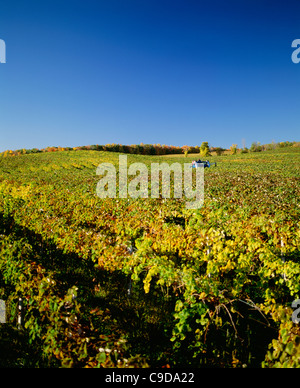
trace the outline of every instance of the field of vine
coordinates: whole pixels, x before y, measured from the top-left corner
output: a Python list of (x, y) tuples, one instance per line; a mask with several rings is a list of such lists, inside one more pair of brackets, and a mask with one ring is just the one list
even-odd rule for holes
[[(108, 162), (118, 165), (119, 153), (89, 150), (47, 152), (3, 157), (0, 161), (0, 298), (6, 303), (7, 323), (0, 325), (0, 366), (35, 367), (260, 367), (300, 367), (300, 326), (292, 321), (292, 302), (300, 298), (300, 187), (300, 147), (288, 147), (269, 151), (232, 155), (215, 156), (208, 158), (218, 166), (205, 169), (205, 204), (198, 210), (186, 210), (185, 199), (141, 199), (99, 198), (96, 194), (97, 177), (96, 170), (99, 163)], [(150, 168), (152, 162), (182, 163), (191, 162), (193, 157), (128, 155), (128, 163), (143, 162)], [(22, 323), (18, 329), (18, 308), (19, 298), (22, 302)]]

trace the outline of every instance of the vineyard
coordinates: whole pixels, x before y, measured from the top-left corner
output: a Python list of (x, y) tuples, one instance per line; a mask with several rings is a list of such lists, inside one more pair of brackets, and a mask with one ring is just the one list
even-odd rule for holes
[[(99, 178), (95, 172), (100, 163), (108, 162), (118, 166), (119, 153), (93, 150), (74, 150), (6, 156), (0, 159), (0, 297), (6, 304), (7, 324), (0, 324), (0, 366), (35, 367), (239, 367), (300, 367), (300, 326), (292, 321), (292, 302), (300, 297), (300, 187), (300, 147), (289, 147), (268, 151), (243, 154), (214, 156), (208, 159), (218, 165), (205, 170), (205, 196), (203, 208), (187, 211), (184, 199), (146, 198), (98, 198), (95, 192)], [(143, 162), (150, 168), (152, 162), (182, 163), (191, 162), (193, 157), (176, 155), (130, 155), (127, 163)], [(22, 304), (21, 323), (18, 308), (21, 299)]]

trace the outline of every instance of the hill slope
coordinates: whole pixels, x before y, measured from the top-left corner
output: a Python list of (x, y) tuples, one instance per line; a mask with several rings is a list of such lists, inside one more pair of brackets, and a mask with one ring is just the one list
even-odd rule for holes
[[(23, 317), (25, 338), (41, 353), (37, 366), (164, 366), (262, 366), (299, 366), (299, 326), (292, 322), (291, 302), (300, 297), (299, 248), (300, 244), (299, 215), (300, 148), (285, 148), (261, 153), (215, 156), (209, 159), (218, 165), (205, 170), (205, 200), (202, 208), (193, 211), (185, 209), (185, 199), (143, 198), (98, 198), (96, 194), (97, 181), (96, 168), (101, 163), (112, 163), (118, 168), (119, 154), (99, 151), (70, 151), (24, 155), (3, 158), (0, 167), (0, 298), (6, 299), (9, 324), (16, 325), (16, 303), (20, 296), (24, 305)], [(192, 162), (192, 157), (128, 155), (128, 165), (135, 162), (145, 163), (150, 172), (151, 162), (181, 163)]]

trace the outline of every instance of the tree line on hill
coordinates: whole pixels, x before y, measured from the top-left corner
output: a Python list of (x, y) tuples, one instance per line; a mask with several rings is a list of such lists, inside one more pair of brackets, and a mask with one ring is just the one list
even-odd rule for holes
[(48, 147), (41, 149), (36, 148), (28, 149), (8, 150), (1, 153), (2, 157), (13, 156), (36, 153), (78, 150), (89, 150), (104, 151), (125, 153), (129, 154), (150, 155), (184, 154), (186, 156), (189, 154), (194, 154), (198, 153), (203, 157), (210, 156), (212, 152), (218, 155), (222, 155), (226, 151), (232, 154), (254, 152), (259, 152), (278, 148), (294, 146), (300, 147), (300, 142), (290, 142), (288, 141), (276, 143), (274, 141), (271, 143), (262, 145), (258, 142), (253, 142), (250, 148), (244, 147), (239, 149), (236, 144), (232, 144), (229, 150), (221, 147), (215, 147), (209, 146), (208, 142), (202, 142), (201, 146), (178, 146), (155, 144), (142, 144), (124, 145), (120, 144), (92, 145), (73, 147)]

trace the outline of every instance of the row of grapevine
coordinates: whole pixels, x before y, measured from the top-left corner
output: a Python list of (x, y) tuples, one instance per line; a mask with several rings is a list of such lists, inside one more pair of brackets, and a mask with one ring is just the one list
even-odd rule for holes
[[(299, 209), (297, 198), (299, 194), (299, 174), (284, 154), (280, 164), (270, 155), (265, 165), (273, 164), (273, 170), (252, 162), (250, 156), (214, 170), (206, 172), (206, 195), (204, 207), (195, 211), (185, 210), (184, 200), (144, 199), (99, 199), (95, 194), (96, 183), (95, 166), (103, 160), (116, 163), (117, 157), (104, 152), (99, 160), (99, 153), (79, 151), (51, 155), (51, 163), (57, 167), (45, 172), (44, 168), (49, 162), (49, 155), (25, 155), (6, 161), (2, 168), (0, 186), (1, 240), (0, 267), (2, 283), (14, 307), (18, 297), (22, 297), (25, 305), (25, 328), (33, 341), (40, 343), (45, 359), (60, 361), (63, 365), (86, 366), (125, 366), (132, 361), (135, 366), (146, 365), (147, 359), (153, 363), (153, 354), (140, 354), (143, 347), (117, 323), (108, 322), (113, 315), (104, 305), (107, 284), (99, 275), (101, 271), (122, 277), (125, 302), (131, 310), (138, 299), (144, 306), (143, 328), (149, 327), (149, 316), (162, 317), (161, 311), (153, 307), (158, 302), (171, 313), (163, 322), (156, 325), (170, 342), (165, 351), (161, 349), (157, 352), (158, 365), (165, 363), (173, 365), (256, 366), (297, 366), (299, 362), (299, 327), (291, 321), (291, 302), (300, 297), (299, 248), (300, 244)], [(102, 291), (101, 306), (93, 306), (86, 301), (85, 294), (92, 300)], [(116, 325), (114, 335), (107, 331), (103, 321), (109, 326)]]

